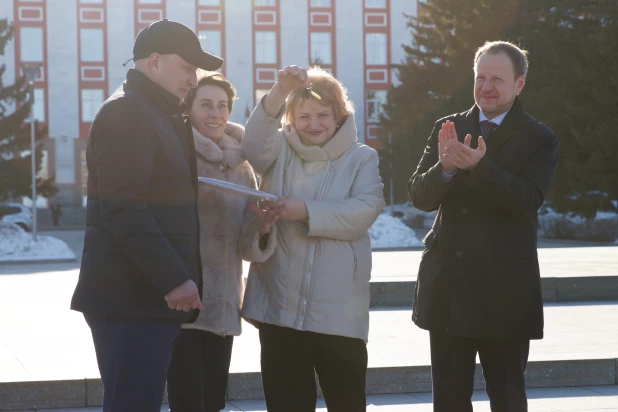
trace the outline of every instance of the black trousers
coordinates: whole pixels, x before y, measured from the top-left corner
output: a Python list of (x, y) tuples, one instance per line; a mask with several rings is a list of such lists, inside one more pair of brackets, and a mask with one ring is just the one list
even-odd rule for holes
[(473, 393), (475, 365), (477, 352), (479, 356), (492, 412), (527, 412), (527, 406), (524, 373), (529, 355), (529, 340), (516, 341), (510, 340), (497, 340), (448, 336), (430, 332), (431, 357), (434, 412), (472, 412), (471, 398)]
[(365, 341), (359, 339), (315, 333), (261, 323), (259, 331), (261, 347), (261, 372), (266, 405), (269, 412), (312, 412), (316, 410), (317, 393), (315, 376), (317, 375), (328, 411), (333, 412), (343, 411), (347, 412), (366, 411), (365, 385), (367, 366), (367, 353)]
[(166, 375), (170, 362), (174, 343), (180, 331), (180, 324), (160, 321), (104, 319), (88, 315), (84, 315), (92, 333), (98, 364), (104, 388), (103, 412), (160, 412), (165, 386)]
[(172, 361), (168, 373), (168, 401), (171, 412), (217, 412), (225, 408), (228, 378), (234, 336), (222, 336), (199, 330), (183, 329), (174, 347)]

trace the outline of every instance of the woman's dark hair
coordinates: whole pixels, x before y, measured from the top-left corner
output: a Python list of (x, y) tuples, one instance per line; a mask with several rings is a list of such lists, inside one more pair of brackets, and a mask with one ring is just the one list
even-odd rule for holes
[(189, 90), (184, 100), (187, 105), (187, 110), (189, 110), (194, 102), (197, 90), (202, 86), (211, 85), (219, 87), (225, 91), (228, 97), (228, 109), (231, 114), (233, 103), (236, 98), (236, 90), (228, 80), (221, 73), (214, 71), (207, 71), (199, 69), (198, 74), (197, 73), (198, 83), (197, 87)]

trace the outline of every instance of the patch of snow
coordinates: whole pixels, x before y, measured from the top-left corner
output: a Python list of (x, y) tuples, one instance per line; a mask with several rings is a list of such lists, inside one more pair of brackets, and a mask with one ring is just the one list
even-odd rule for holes
[(613, 219), (618, 218), (618, 213), (614, 212), (604, 211), (597, 211), (595, 218), (596, 219)]
[(373, 249), (385, 248), (408, 247), (416, 247), (423, 246), (422, 242), (417, 238), (415, 232), (407, 226), (399, 219), (383, 212), (369, 230), (369, 234), (371, 239), (371, 245)]
[(26, 260), (55, 260), (76, 259), (75, 255), (70, 249), (65, 242), (50, 236), (38, 236), (37, 242), (34, 242), (31, 234), (26, 232), (20, 227), (11, 223), (0, 222), (0, 260), (5, 262)]

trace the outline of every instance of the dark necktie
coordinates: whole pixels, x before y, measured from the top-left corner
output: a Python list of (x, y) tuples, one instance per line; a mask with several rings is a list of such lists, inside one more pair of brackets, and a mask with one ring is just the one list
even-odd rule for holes
[(488, 120), (484, 120), (480, 122), (481, 132), (482, 135), (485, 141), (485, 142), (490, 138), (492, 134), (498, 126), (498, 125)]

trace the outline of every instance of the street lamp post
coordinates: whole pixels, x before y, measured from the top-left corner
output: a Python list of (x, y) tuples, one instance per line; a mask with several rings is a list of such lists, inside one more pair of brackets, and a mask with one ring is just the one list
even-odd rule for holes
[(394, 212), (394, 186), (393, 163), (392, 139), (391, 131), (388, 132), (389, 167), (389, 192), (390, 208), (391, 216)]
[(31, 140), (31, 162), (32, 184), (32, 202), (33, 224), (33, 228), (32, 232), (34, 241), (37, 242), (37, 210), (36, 203), (37, 199), (36, 186), (36, 163), (35, 156), (36, 150), (35, 139), (34, 106), (34, 81), (40, 70), (40, 63), (22, 63), (21, 67), (28, 80), (30, 100), (31, 107), (30, 108), (30, 118)]

